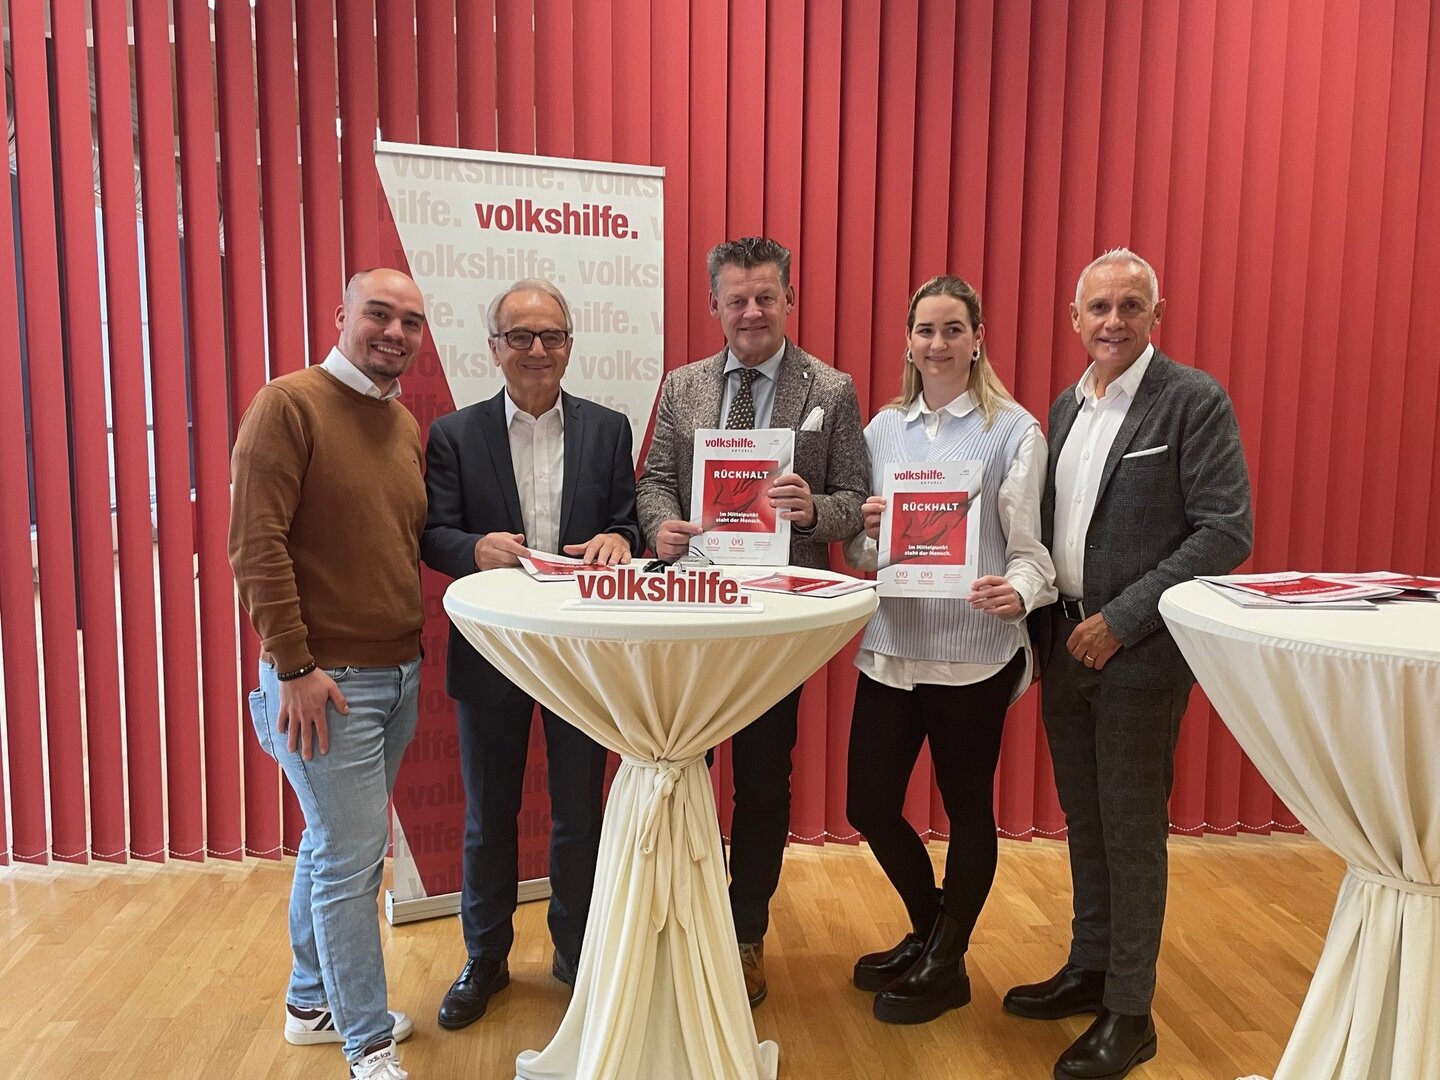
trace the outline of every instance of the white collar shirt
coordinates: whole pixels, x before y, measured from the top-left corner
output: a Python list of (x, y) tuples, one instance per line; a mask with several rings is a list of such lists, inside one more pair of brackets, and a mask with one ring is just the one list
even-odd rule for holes
[[(751, 389), (755, 410), (755, 427), (759, 429), (770, 428), (779, 370), (787, 346), (783, 342), (778, 351), (768, 359), (753, 368), (761, 376), (752, 381)], [(732, 373), (740, 371), (745, 366), (732, 351), (727, 350), (727, 357), (724, 370), (725, 385), (720, 416), (720, 426), (724, 428), (731, 404), (740, 385), (740, 376), (731, 377)]]
[(555, 554), (559, 554), (559, 533), (564, 474), (564, 445), (563, 396), (558, 397), (554, 406), (536, 418), (518, 408), (506, 389), (504, 398), (507, 430), (524, 528), (524, 545), (532, 550)]
[(1062, 598), (1083, 598), (1086, 539), (1106, 461), (1120, 427), (1136, 395), (1154, 353), (1153, 343), (1115, 380), (1110, 383), (1103, 398), (1095, 397), (1095, 375), (1093, 362), (1076, 385), (1075, 396), (1080, 408), (1057, 459), (1052, 553), (1056, 572), (1056, 585)]
[(320, 366), (343, 384), (361, 394), (384, 401), (390, 400), (399, 396), (401, 392), (398, 379), (393, 381), (389, 390), (382, 393), (376, 384), (347, 357), (341, 352), (337, 344), (330, 352)]
[(928, 439), (933, 442), (938, 435), (942, 425), (949, 418), (961, 419), (974, 410), (975, 406), (968, 389), (955, 398), (936, 409), (931, 409), (925, 401), (923, 393), (918, 395), (905, 410), (905, 420), (907, 425), (913, 423), (917, 417), (923, 418), (925, 430)]

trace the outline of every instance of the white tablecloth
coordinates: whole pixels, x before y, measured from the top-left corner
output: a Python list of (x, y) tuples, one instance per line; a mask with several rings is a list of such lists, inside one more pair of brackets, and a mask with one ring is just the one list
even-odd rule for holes
[(877, 605), (873, 590), (831, 599), (755, 594), (765, 610), (737, 613), (561, 608), (561, 602), (578, 594), (573, 582), (537, 583), (518, 570), (495, 570), (459, 579), (446, 591), (445, 609), (469, 641), (517, 686), (623, 758), (605, 813), (594, 894), (572, 1003), (548, 1048), (518, 1055), (518, 1080), (643, 1080), (775, 1080), (778, 1045), (757, 1042), (737, 953), (713, 794), (703, 755), (801, 684), (861, 628)]
[(1169, 589), (1159, 608), (1209, 699), (1257, 768), (1306, 828), (1348, 862), (1325, 947), (1274, 1080), (1434, 1080), (1440, 1077), (1440, 604), (1389, 604), (1372, 611), (1243, 609), (1196, 581)]

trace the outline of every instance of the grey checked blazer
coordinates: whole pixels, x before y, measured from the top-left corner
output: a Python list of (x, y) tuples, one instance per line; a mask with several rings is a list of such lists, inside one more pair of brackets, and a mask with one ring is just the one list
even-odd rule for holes
[[(828, 567), (827, 543), (848, 540), (862, 529), (861, 505), (869, 492), (870, 465), (852, 379), (787, 341), (785, 354), (780, 364), (770, 426), (795, 428), (795, 470), (811, 487), (817, 520), (809, 531), (792, 526), (790, 563), (819, 568)], [(660, 525), (667, 520), (689, 520), (695, 430), (720, 427), (727, 349), (718, 354), (673, 370), (666, 377), (660, 393), (651, 444), (637, 488), (637, 510), (641, 530), (652, 548)], [(799, 427), (816, 406), (825, 410), (820, 431), (799, 431)]]
[[(1087, 614), (1099, 611), (1124, 646), (1106, 665), (1103, 673), (1121, 685), (1155, 688), (1184, 687), (1194, 679), (1158, 611), (1158, 598), (1168, 587), (1200, 575), (1228, 574), (1250, 554), (1252, 540), (1251, 492), (1238, 426), (1228, 395), (1213, 377), (1192, 367), (1174, 362), (1157, 349), (1108, 454), (1085, 544), (1083, 603)], [(1062, 448), (1079, 411), (1074, 384), (1061, 393), (1049, 413), (1049, 461), (1042, 507), (1043, 542), (1053, 551), (1056, 470)], [(1166, 449), (1136, 457), (1126, 455), (1161, 447)]]

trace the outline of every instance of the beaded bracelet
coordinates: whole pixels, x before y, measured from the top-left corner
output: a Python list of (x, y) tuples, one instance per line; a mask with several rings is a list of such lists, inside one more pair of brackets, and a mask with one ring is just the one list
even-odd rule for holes
[(293, 671), (285, 673), (277, 673), (276, 678), (280, 681), (291, 681), (302, 677), (316, 670), (316, 665), (313, 660)]

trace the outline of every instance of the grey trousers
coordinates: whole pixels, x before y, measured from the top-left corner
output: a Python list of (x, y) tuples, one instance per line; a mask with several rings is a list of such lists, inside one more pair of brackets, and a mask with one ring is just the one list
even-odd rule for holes
[(1087, 970), (1107, 972), (1103, 1005), (1111, 1011), (1137, 1016), (1148, 1012), (1153, 998), (1167, 892), (1168, 801), (1173, 782), (1173, 760), (1179, 727), (1193, 683), (1180, 688), (1154, 689), (1121, 686), (1071, 657), (1064, 646), (1076, 623), (1057, 617), (1052, 654), (1042, 682), (1042, 708), (1059, 798), (1066, 817), (1074, 909), (1070, 963)]

